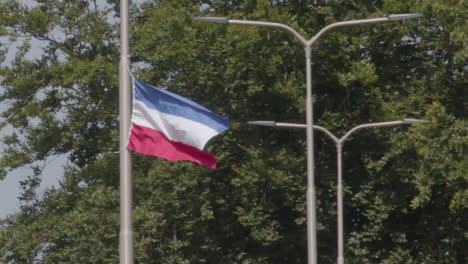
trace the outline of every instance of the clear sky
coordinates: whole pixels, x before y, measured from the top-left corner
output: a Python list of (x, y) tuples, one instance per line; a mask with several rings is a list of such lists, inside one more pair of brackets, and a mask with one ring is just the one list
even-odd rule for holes
[[(13, 213), (19, 209), (19, 205), (18, 197), (20, 194), (20, 181), (26, 179), (28, 175), (31, 175), (32, 170), (24, 168), (15, 170), (7, 175), (7, 176), (4, 180), (0, 181), (0, 218), (2, 218), (9, 214)], [(43, 173), (42, 181), (40, 189), (40, 193), (50, 186), (58, 186), (58, 182), (64, 171), (63, 166), (66, 161), (66, 156), (60, 156), (50, 160), (47, 164)]]
[[(0, 218), (2, 218), (9, 214), (13, 213), (19, 209), (19, 202), (18, 197), (21, 191), (19, 182), (25, 179), (32, 173), (31, 169), (26, 168), (22, 168), (10, 172), (4, 180), (0, 180)], [(57, 186), (60, 177), (62, 177), (64, 171), (63, 167), (66, 161), (65, 156), (51, 158), (46, 165), (43, 174), (40, 192), (53, 185)], [(33, 59), (41, 54), (41, 43), (38, 41), (32, 40), (31, 45), (31, 49), (27, 56), (28, 59)], [(7, 54), (6, 59), (3, 65), (8, 64), (13, 58), (16, 51), (15, 46), (11, 46)], [(30, 6), (34, 5), (35, 1), (21, 0), (20, 2)], [(11, 133), (12, 132), (11, 128), (6, 128), (0, 136)], [(3, 111), (6, 107), (6, 105), (0, 105), (0, 111)]]
[[(20, 168), (9, 173), (4, 180), (0, 180), (0, 218), (2, 218), (9, 214), (13, 213), (19, 209), (19, 202), (18, 197), (21, 191), (19, 182), (26, 179), (28, 175), (31, 175), (32, 170), (28, 168)], [(43, 191), (44, 189), (53, 185), (57, 186), (59, 179), (63, 174), (63, 166), (66, 161), (65, 156), (60, 157), (55, 157), (50, 159), (47, 163), (44, 170), (40, 190)], [(33, 59), (41, 54), (41, 42), (32, 39), (31, 44), (31, 49), (25, 58), (29, 59)], [(15, 46), (11, 46), (7, 54), (5, 62), (1, 65), (5, 66), (12, 60), (16, 51)], [(9, 134), (13, 131), (11, 127), (6, 127), (0, 135), (0, 137), (4, 135)], [(3, 101), (0, 105), (0, 112), (6, 109), (7, 107)], [(2, 146), (0, 146), (0, 150), (2, 150)], [(3, 89), (0, 86), (0, 91)]]
[[(24, 169), (20, 169), (10, 172), (4, 180), (0, 180), (0, 218), (4, 217), (5, 215), (13, 213), (19, 209), (19, 204), (18, 197), (20, 193), (20, 188), (19, 181), (26, 179), (27, 176), (31, 174), (31, 170), (26, 168)], [(57, 186), (60, 179), (63, 175), (63, 167), (66, 161), (66, 156), (62, 156), (50, 160), (47, 164), (43, 173), (42, 183), (40, 189), (43, 190), (53, 185)], [(27, 57), (27, 58), (32, 59), (35, 57), (40, 56), (41, 52), (41, 42), (36, 40), (31, 40), (31, 50)], [(15, 52), (15, 48), (13, 46), (7, 55), (6, 62), (11, 61)], [(30, 6), (36, 5), (36, 1), (26, 0), (18, 0), (23, 4)], [(140, 4), (148, 0), (132, 0), (131, 3)], [(0, 112), (5, 109), (5, 105), (0, 105)], [(105, 4), (103, 0), (98, 0), (97, 4)], [(6, 129), (5, 133), (11, 132), (11, 130)]]

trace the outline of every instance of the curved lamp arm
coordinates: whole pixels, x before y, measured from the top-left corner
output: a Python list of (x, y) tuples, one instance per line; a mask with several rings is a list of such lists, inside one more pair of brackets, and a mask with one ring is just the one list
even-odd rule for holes
[(387, 17), (369, 19), (355, 20), (339, 22), (331, 24), (323, 28), (312, 38), (308, 41), (308, 44), (311, 45), (315, 42), (326, 32), (335, 28), (351, 26), (377, 23), (388, 22), (392, 22), (404, 20), (409, 19), (417, 18), (422, 16), (422, 14), (394, 14), (396, 15), (391, 15)]
[(296, 31), (292, 28), (286, 25), (280, 23), (272, 22), (251, 21), (249, 20), (236, 20), (228, 19), (224, 17), (196, 17), (192, 20), (198, 21), (211, 22), (216, 23), (227, 24), (246, 25), (251, 26), (270, 27), (282, 29), (287, 31), (296, 37), (303, 45), (307, 45), (307, 42), (304, 37), (303, 37)]
[(421, 17), (423, 14), (395, 14), (387, 17), (367, 19), (346, 21), (334, 23), (327, 26), (323, 28), (313, 37), (308, 41), (295, 30), (292, 28), (284, 24), (273, 22), (252, 21), (248, 20), (237, 20), (229, 19), (225, 17), (196, 17), (192, 20), (199, 21), (216, 23), (225, 24), (229, 24), (246, 25), (253, 26), (270, 27), (277, 28), (285, 30), (289, 32), (297, 38), (305, 47), (309, 47), (321, 37), (326, 32), (335, 28), (351, 26), (358, 25), (378, 23), (387, 22), (392, 22)]
[[(313, 125), (313, 129), (320, 131), (324, 133), (331, 138), (334, 142), (338, 144), (342, 144), (350, 135), (357, 131), (365, 128), (378, 127), (384, 127), (400, 125), (408, 125), (420, 123), (430, 123), (430, 120), (414, 119), (404, 119), (402, 120), (383, 122), (370, 123), (359, 125), (355, 127), (350, 130), (342, 137), (338, 138), (331, 132), (327, 129), (323, 127), (317, 125)], [(250, 125), (254, 125), (267, 126), (277, 127), (300, 128), (307, 128), (307, 124), (288, 123), (284, 123), (272, 121), (248, 121), (247, 123)]]
[(355, 127), (350, 130), (341, 138), (340, 137), (340, 142), (344, 142), (351, 134), (358, 130), (365, 129), (363, 128), (378, 127), (384, 127), (400, 125), (408, 125), (420, 123), (430, 123), (430, 121), (428, 120), (414, 119), (404, 119), (402, 120), (394, 121), (371, 123), (359, 125)]

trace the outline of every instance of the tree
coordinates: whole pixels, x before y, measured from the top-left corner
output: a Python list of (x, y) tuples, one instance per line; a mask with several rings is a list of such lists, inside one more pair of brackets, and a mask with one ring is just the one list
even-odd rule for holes
[[(186, 96), (231, 119), (232, 129), (210, 142), (207, 150), (218, 156), (220, 168), (214, 171), (185, 162), (173, 163), (138, 155), (134, 156), (136, 256), (138, 263), (304, 263), (306, 259), (305, 212), (305, 136), (301, 131), (246, 127), (243, 121), (259, 119), (298, 122), (304, 121), (304, 62), (302, 49), (287, 33), (273, 29), (203, 24), (191, 21), (192, 16), (215, 15), (286, 23), (309, 37), (327, 24), (343, 20), (380, 16), (392, 13), (419, 12), (426, 14), (423, 19), (408, 22), (348, 28), (327, 33), (313, 50), (315, 117), (317, 123), (339, 134), (362, 122), (393, 120), (410, 117), (431, 119), (429, 126), (362, 131), (345, 144), (345, 210), (346, 254), (348, 263), (466, 263), (463, 234), (466, 205), (466, 149), (467, 143), (464, 94), (466, 55), (464, 28), (467, 7), (463, 1), (373, 1), (204, 1), (172, 0), (132, 5), (131, 38), (132, 69), (137, 78)], [(22, 43), (10, 64), (1, 66), (2, 102), (8, 103), (8, 109), (2, 113), (4, 125), (15, 128), (14, 133), (3, 138), (6, 147), (0, 161), (3, 170), (31, 165), (38, 168), (26, 184), (21, 211), (3, 220), (0, 230), (0, 259), (8, 263), (115, 263), (118, 256), (118, 194), (117, 121), (118, 2), (41, 0), (29, 7), (10, 0), (0, 4), (0, 24), (4, 51), (10, 50), (7, 42)], [(319, 232), (319, 263), (335, 263), (335, 160), (333, 147), (327, 138), (316, 135), (316, 159)], [(69, 152), (70, 162), (60, 186), (39, 197), (34, 189), (41, 172), (39, 164), (51, 156)], [(29, 39), (43, 41), (43, 53), (39, 58), (28, 59)]]

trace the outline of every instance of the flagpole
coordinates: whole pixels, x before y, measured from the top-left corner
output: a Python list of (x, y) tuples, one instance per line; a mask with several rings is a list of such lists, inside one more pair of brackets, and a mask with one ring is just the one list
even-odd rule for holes
[(131, 95), (129, 70), (129, 51), (128, 16), (128, 0), (120, 0), (120, 30), (121, 28), (120, 36), (121, 54), (119, 68), (119, 110), (120, 118), (119, 131), (120, 137), (119, 141), (120, 151), (120, 225), (119, 250), (120, 264), (133, 264), (134, 258), (132, 218), (132, 162), (130, 153), (127, 148), (127, 144), (130, 124), (131, 104)]

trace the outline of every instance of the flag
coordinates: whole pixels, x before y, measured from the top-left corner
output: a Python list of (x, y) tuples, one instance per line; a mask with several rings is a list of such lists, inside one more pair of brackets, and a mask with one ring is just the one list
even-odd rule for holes
[(129, 137), (128, 148), (138, 153), (159, 157), (163, 158), (170, 161), (178, 161), (182, 160), (191, 161), (212, 168), (216, 168), (216, 159), (212, 154), (203, 151), (204, 146), (213, 137), (226, 130), (230, 127), (229, 120), (188, 99), (163, 89), (158, 88), (137, 80), (133, 79), (133, 86), (134, 92), (132, 116), (131, 119), (132, 125)]

